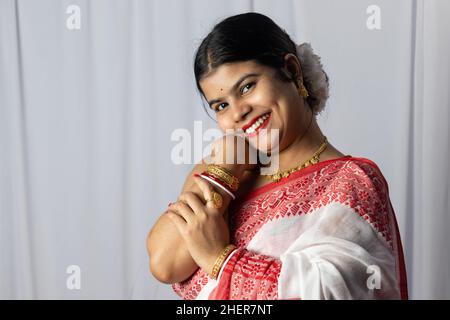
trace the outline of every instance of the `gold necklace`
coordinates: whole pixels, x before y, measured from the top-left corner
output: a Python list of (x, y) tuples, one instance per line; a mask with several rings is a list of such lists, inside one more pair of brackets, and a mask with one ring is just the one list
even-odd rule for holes
[(317, 151), (314, 154), (311, 158), (300, 165), (290, 169), (284, 171), (280, 171), (274, 174), (270, 175), (264, 175), (264, 177), (273, 181), (274, 182), (278, 182), (281, 178), (285, 178), (289, 176), (290, 174), (294, 172), (302, 169), (310, 165), (318, 163), (320, 154), (325, 150), (328, 144), (327, 138), (325, 135), (324, 140), (324, 141)]

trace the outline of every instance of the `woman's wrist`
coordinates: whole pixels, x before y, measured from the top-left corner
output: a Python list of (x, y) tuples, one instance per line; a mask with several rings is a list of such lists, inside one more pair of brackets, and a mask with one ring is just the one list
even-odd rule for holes
[(213, 162), (212, 164), (217, 165), (227, 170), (231, 173), (237, 178), (239, 179), (242, 178), (243, 175), (246, 169), (246, 168), (244, 165), (240, 164), (234, 164), (218, 163), (220, 162), (216, 163)]
[(214, 264), (210, 270), (209, 273), (212, 279), (213, 279), (217, 280), (220, 273), (225, 263), (225, 262), (230, 255), (236, 248), (236, 246), (232, 244), (228, 244), (221, 252), (217, 257), (215, 260)]
[(213, 184), (227, 194), (234, 200), (235, 196), (240, 184), (240, 178), (242, 177), (245, 170), (241, 167), (234, 166), (213, 164), (209, 164), (204, 172), (199, 175), (206, 180)]

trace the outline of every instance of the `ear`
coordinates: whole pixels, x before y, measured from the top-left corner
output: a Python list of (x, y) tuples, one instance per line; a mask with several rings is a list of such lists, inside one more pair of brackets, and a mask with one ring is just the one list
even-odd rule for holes
[(287, 53), (284, 58), (285, 64), (283, 69), (285, 73), (287, 73), (288, 77), (292, 79), (297, 87), (298, 87), (297, 79), (302, 79), (302, 72), (301, 68), (300, 63), (297, 56), (291, 53)]

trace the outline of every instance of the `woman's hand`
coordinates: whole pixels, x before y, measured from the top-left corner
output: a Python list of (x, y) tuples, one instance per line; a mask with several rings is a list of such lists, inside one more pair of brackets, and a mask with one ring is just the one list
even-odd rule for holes
[(210, 156), (205, 160), (209, 163), (217, 164), (225, 167), (235, 173), (239, 175), (248, 170), (252, 170), (257, 167), (258, 163), (257, 158), (258, 151), (254, 147), (250, 145), (247, 139), (240, 133), (226, 135), (213, 142)]
[[(190, 192), (184, 192), (180, 196), (177, 202), (169, 206), (168, 217), (173, 221), (184, 240), (189, 251), (193, 259), (197, 265), (210, 274), (213, 266), (217, 258), (229, 242), (230, 237), (228, 224), (223, 215), (219, 210), (214, 207), (211, 201), (206, 202), (194, 193)], [(204, 199), (212, 199), (212, 194), (213, 188), (209, 183), (200, 177), (194, 177), (195, 181), (203, 193)]]

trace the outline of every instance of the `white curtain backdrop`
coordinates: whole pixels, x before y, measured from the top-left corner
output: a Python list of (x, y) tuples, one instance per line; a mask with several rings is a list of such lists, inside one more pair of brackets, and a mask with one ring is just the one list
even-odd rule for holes
[[(175, 129), (186, 128), (197, 143), (202, 141), (201, 133), (216, 125), (204, 112), (195, 85), (192, 66), (194, 51), (215, 23), (230, 15), (252, 11), (266, 14), (288, 32), (296, 43), (309, 42), (320, 56), (331, 81), (330, 98), (318, 122), (330, 142), (345, 154), (372, 159), (379, 165), (389, 183), (391, 199), (397, 215), (406, 254), (410, 298), (419, 299), (450, 298), (450, 213), (450, 143), (450, 92), (450, 2), (445, 0), (344, 0), (254, 0), (215, 1), (199, 0), (39, 0), (0, 0), (0, 299), (178, 299), (168, 285), (158, 283), (149, 272), (145, 241), (148, 231), (170, 201), (176, 198), (192, 164), (176, 165), (171, 159), (171, 150), (178, 143), (170, 138)], [(380, 8), (381, 29), (370, 30), (366, 23), (372, 13), (365, 12), (371, 4)], [(80, 288), (70, 289), (68, 266), (79, 266)], [(80, 29), (67, 28), (74, 4), (79, 7), (81, 17)], [(194, 121), (201, 121), (202, 131), (194, 131)]]

